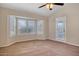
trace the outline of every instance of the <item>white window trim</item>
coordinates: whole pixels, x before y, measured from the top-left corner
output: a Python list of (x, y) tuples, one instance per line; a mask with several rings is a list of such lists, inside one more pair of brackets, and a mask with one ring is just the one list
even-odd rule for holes
[[(15, 36), (20, 36), (21, 35), (22, 36), (22, 35), (44, 35), (44, 29), (43, 29), (43, 33), (42, 34), (39, 34), (37, 33), (37, 21), (39, 21), (38, 19), (35, 19), (35, 18), (30, 18), (30, 17), (14, 16), (14, 15), (10, 15), (9, 18), (10, 16), (14, 16), (16, 20), (16, 27), (15, 30), (16, 30), (16, 35)], [(35, 33), (18, 33), (18, 29), (17, 29), (17, 18), (22, 18), (28, 21), (27, 22), (28, 22), (29, 19), (35, 21), (35, 24), (36, 24), (35, 26), (36, 26), (35, 29), (36, 32)], [(26, 23), (28, 28), (28, 23)], [(44, 24), (43, 24), (43, 27), (44, 27)], [(8, 28), (11, 27), (9, 26)], [(9, 19), (10, 20), (10, 19)], [(44, 21), (44, 20), (43, 20)], [(9, 21), (8, 21), (9, 22)], [(9, 25), (10, 25), (10, 24)], [(10, 32), (9, 32), (10, 33)]]

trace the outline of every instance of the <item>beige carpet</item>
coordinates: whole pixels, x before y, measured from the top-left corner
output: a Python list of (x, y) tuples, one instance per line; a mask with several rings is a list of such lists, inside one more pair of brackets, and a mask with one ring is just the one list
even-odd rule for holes
[(74, 46), (62, 43), (49, 40), (44, 41), (40, 40), (37, 40), (33, 41), (29, 41), (16, 43), (8, 47), (2, 48), (0, 48), (0, 55), (5, 56), (3, 55), (10, 56), (15, 56), (13, 55), (18, 56), (71, 56), (69, 55), (79, 56), (79, 47)]

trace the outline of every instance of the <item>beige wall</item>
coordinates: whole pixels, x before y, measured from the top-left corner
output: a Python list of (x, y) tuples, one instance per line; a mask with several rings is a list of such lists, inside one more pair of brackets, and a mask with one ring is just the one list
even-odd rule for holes
[[(0, 47), (7, 46), (15, 42), (24, 41), (36, 39), (43, 39), (41, 40), (45, 39), (49, 39), (48, 38), (52, 40), (55, 40), (55, 23), (56, 25), (55, 20), (56, 17), (65, 16), (67, 17), (66, 22), (66, 38), (65, 42), (71, 44), (79, 46), (79, 35), (78, 37), (79, 33), (79, 4), (66, 4), (65, 6), (60, 9), (62, 10), (60, 10), (54, 14), (53, 13), (50, 17), (49, 15), (49, 20), (48, 17), (43, 16), (28, 12), (27, 10), (27, 12), (23, 11), (19, 11), (5, 8), (0, 8)], [(7, 16), (9, 15), (13, 15), (27, 17), (35, 18), (39, 19), (43, 19), (45, 21), (44, 25), (45, 25), (44, 31), (44, 35), (39, 36), (38, 34), (38, 36), (34, 35), (29, 35), (31, 36), (27, 35), (29, 36), (24, 35), (26, 36), (18, 36), (15, 38), (9, 38), (8, 34), (10, 34), (6, 31), (8, 31), (7, 28)]]
[[(15, 42), (19, 42), (19, 41), (27, 41), (27, 40), (33, 40), (33, 39), (41, 39), (43, 40), (45, 39), (48, 38), (48, 29), (47, 28), (48, 28), (48, 18), (44, 16), (38, 15), (37, 14), (31, 13), (27, 11), (26, 13), (25, 11), (17, 11), (17, 10), (13, 10), (14, 9), (0, 8), (0, 12), (1, 12), (0, 15), (2, 16), (0, 17), (1, 19), (0, 19), (0, 24), (1, 26), (0, 26), (0, 47), (7, 46)], [(40, 20), (41, 19), (44, 20), (44, 35), (38, 35), (36, 36), (36, 35), (28, 35), (26, 36), (25, 34), (24, 36), (17, 36), (16, 38), (10, 38), (8, 34), (9, 34), (9, 31), (8, 28), (7, 28), (8, 26), (7, 25), (8, 23), (7, 23), (7, 18), (9, 15), (15, 15), (15, 16), (31, 17), (31, 18), (35, 18)], [(1, 13), (3, 13), (1, 14)]]
[(55, 38), (55, 26), (56, 22), (55, 24), (56, 18), (56, 17), (65, 16), (67, 17), (66, 22), (66, 38), (65, 42), (71, 44), (79, 46), (79, 4), (66, 4), (65, 6), (61, 8), (61, 10), (56, 13), (51, 15), (49, 19), (49, 38), (53, 40), (57, 40)]

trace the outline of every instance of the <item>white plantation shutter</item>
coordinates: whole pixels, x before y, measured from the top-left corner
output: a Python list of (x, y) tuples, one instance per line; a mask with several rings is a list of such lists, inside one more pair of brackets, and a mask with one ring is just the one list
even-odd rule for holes
[(36, 24), (34, 20), (29, 20), (28, 23), (28, 33), (33, 34), (37, 33), (36, 32)]
[(17, 18), (17, 33), (19, 34), (23, 34), (27, 33), (27, 20), (26, 20), (23, 18)]
[(9, 27), (10, 33), (10, 37), (16, 36), (16, 20), (15, 16), (9, 16)]
[(38, 20), (37, 23), (37, 34), (43, 34), (44, 32), (44, 21), (42, 20)]
[(23, 35), (27, 34), (27, 35), (31, 34), (35, 34), (39, 35), (44, 34), (44, 20), (38, 20), (32, 19), (28, 18), (30, 19), (23, 17), (25, 18), (14, 16), (9, 16), (9, 26), (8, 24), (9, 28), (9, 31), (10, 37), (15, 37), (17, 35), (21, 35), (25, 34)]

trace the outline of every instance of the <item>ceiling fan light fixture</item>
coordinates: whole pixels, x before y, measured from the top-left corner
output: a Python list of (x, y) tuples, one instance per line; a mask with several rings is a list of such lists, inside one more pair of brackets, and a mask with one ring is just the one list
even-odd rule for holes
[(48, 5), (47, 3), (46, 8), (49, 9), (49, 4)]
[(50, 10), (52, 10), (53, 6), (53, 4), (51, 3), (49, 3), (45, 6)]
[(63, 3), (47, 3), (41, 6), (38, 7), (41, 8), (45, 6), (46, 6), (47, 9), (52, 10), (52, 7), (53, 9), (54, 5), (63, 6), (65, 4)]
[(51, 2), (50, 4), (50, 8), (53, 8), (53, 4)]

